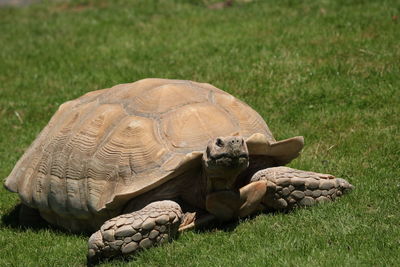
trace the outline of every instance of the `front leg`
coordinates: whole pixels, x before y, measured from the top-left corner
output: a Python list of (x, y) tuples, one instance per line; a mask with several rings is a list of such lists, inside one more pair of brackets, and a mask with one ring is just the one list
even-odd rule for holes
[(266, 207), (261, 204), (263, 200), (264, 196), (269, 194), (272, 188), (269, 182), (265, 180), (259, 180), (251, 183), (239, 189), (239, 192), (233, 191), (221, 191), (212, 193), (207, 196), (206, 205), (208, 211), (221, 221), (226, 221), (240, 217), (245, 217), (258, 211), (263, 211)]
[(93, 263), (105, 258), (112, 258), (118, 256), (124, 256), (133, 254), (139, 250), (148, 248), (152, 246), (158, 245), (174, 238), (178, 231), (179, 226), (183, 217), (183, 214), (179, 205), (172, 201), (165, 200), (151, 203), (142, 209), (131, 213), (124, 214), (106, 221), (101, 227), (99, 231), (95, 232), (90, 238), (88, 244), (89, 248), (88, 253), (88, 262)]
[(265, 207), (262, 203), (264, 196), (270, 194), (272, 188), (270, 183), (266, 180), (260, 180), (251, 183), (241, 188), (240, 189), (240, 193), (241, 205), (238, 212), (239, 217), (245, 217), (260, 211), (264, 211)]
[(353, 186), (345, 180), (341, 178), (337, 178), (331, 175), (305, 171), (284, 167), (275, 167), (262, 170), (253, 175), (250, 185), (262, 181), (266, 181), (268, 185), (268, 189), (261, 202), (267, 207), (278, 210), (286, 210), (298, 206), (311, 206), (320, 202), (332, 201), (343, 194), (353, 189)]

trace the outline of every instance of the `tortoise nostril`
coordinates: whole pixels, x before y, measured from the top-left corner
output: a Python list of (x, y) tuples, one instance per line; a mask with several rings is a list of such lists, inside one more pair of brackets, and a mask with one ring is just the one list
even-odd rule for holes
[(224, 145), (224, 144), (222, 140), (223, 139), (218, 138), (217, 137), (216, 142), (215, 144), (219, 147), (223, 147)]

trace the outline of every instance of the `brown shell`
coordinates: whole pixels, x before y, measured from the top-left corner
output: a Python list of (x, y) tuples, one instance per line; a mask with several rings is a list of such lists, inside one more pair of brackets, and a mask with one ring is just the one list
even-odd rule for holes
[[(145, 79), (134, 83), (117, 85), (111, 88), (88, 93), (77, 99), (63, 103), (37, 138), (18, 162), (4, 184), (10, 190), (19, 193), (23, 202), (44, 211), (53, 211), (60, 215), (84, 218), (107, 207), (111, 202), (113, 206), (124, 203), (128, 199), (147, 191), (175, 177), (177, 173), (183, 172), (189, 163), (200, 156), (210, 139), (219, 136), (239, 134), (247, 139), (250, 153), (269, 154), (277, 144), (263, 119), (252, 109), (241, 101), (209, 84), (186, 81), (159, 79)], [(282, 160), (287, 162), (296, 157), (301, 147), (289, 143), (288, 149), (293, 151), (282, 156)], [(275, 152), (271, 153), (279, 156), (282, 151)], [(300, 146), (302, 141), (297, 140)]]

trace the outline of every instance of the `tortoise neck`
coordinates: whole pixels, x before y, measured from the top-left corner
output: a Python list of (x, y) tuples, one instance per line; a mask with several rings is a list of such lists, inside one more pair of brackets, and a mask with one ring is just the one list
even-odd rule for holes
[(223, 191), (229, 191), (234, 189), (234, 187), (236, 180), (238, 176), (238, 173), (227, 172), (223, 173), (211, 173), (206, 170), (208, 169), (203, 168), (203, 175), (202, 180), (205, 181), (206, 189), (205, 193), (207, 195), (214, 192)]

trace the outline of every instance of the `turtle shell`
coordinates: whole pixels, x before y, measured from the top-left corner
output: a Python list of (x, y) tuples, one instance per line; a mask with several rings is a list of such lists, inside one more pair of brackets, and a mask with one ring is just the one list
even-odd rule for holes
[(6, 188), (19, 194), (24, 203), (39, 210), (53, 212), (60, 215), (83, 218), (112, 206), (122, 205), (131, 198), (157, 187), (193, 166), (192, 162), (199, 162), (209, 140), (216, 137), (238, 134), (245, 138), (250, 154), (268, 155), (275, 158), (283, 164), (297, 156), (303, 145), (301, 136), (276, 143), (266, 123), (259, 114), (247, 105), (229, 94), (209, 84), (187, 81), (160, 79), (145, 79), (133, 83), (117, 85), (111, 88), (91, 92), (61, 105), (48, 124), (18, 162), (5, 182)]

